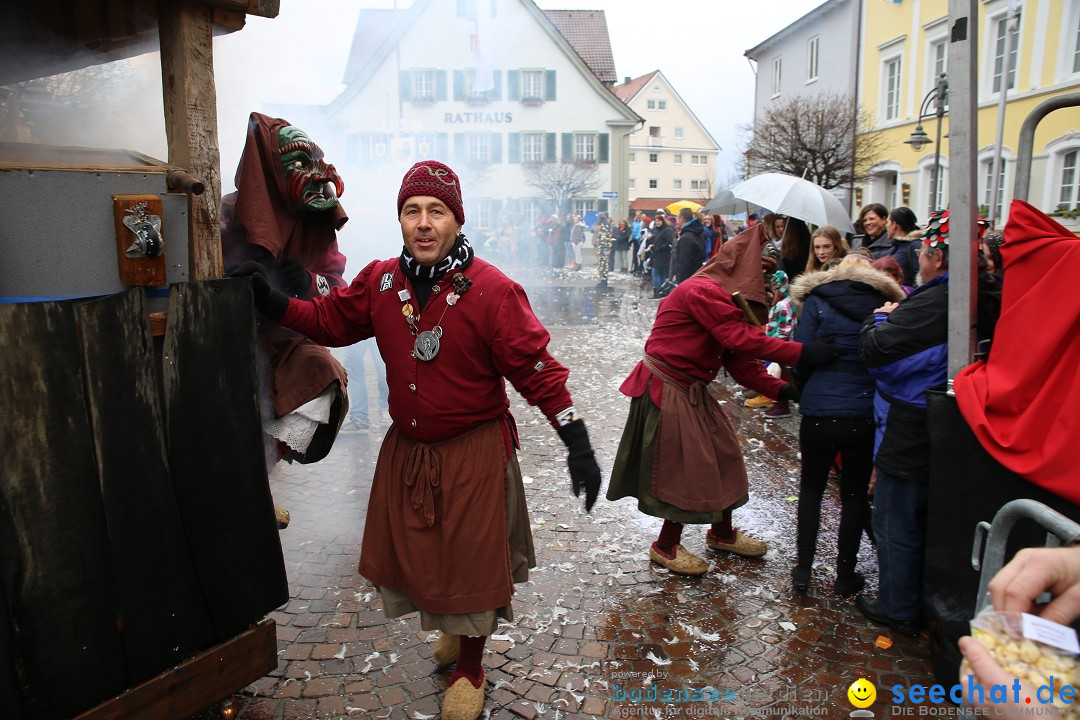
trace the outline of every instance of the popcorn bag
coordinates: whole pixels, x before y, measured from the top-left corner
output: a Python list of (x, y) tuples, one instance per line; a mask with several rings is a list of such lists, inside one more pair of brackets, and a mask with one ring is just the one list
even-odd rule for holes
[[(1052, 705), (1060, 711), (1063, 717), (1080, 718), (1080, 648), (1077, 643), (1077, 635), (1073, 629), (1027, 613), (995, 611), (989, 605), (970, 622), (971, 634), (1009, 675), (1029, 684), (1035, 689), (1036, 697), (1031, 697), (1031, 704)], [(965, 680), (973, 672), (965, 659), (961, 666), (961, 681)], [(1067, 691), (1062, 699), (1062, 689)]]

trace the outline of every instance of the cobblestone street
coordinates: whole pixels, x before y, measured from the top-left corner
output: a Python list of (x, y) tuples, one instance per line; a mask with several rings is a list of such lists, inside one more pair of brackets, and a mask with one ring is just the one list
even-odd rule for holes
[[(712, 563), (708, 574), (696, 579), (677, 576), (649, 563), (647, 552), (661, 522), (639, 514), (631, 501), (608, 503), (602, 496), (590, 516), (571, 492), (564, 446), (540, 413), (511, 392), (522, 443), (520, 455), (538, 561), (529, 583), (516, 587), (514, 624), (503, 624), (487, 645), (488, 714), (492, 718), (725, 717), (847, 717), (852, 709), (845, 693), (855, 678), (866, 677), (878, 687), (877, 717), (888, 715), (888, 685), (932, 682), (926, 636), (908, 639), (865, 621), (849, 600), (832, 595), (839, 504), (834, 485), (826, 496), (818, 559), (808, 597), (793, 594), (788, 573), (793, 562), (798, 470), (798, 416), (772, 422), (747, 407), (729, 379), (721, 378), (712, 387), (740, 432), (751, 481), (751, 502), (734, 514), (737, 526), (769, 542), (769, 553), (757, 562), (706, 550), (703, 527), (688, 527), (683, 543)], [(342, 435), (329, 458), (313, 466), (278, 466), (270, 480), (277, 504), (291, 510), (292, 525), (281, 533), (293, 599), (274, 613), (280, 650), (278, 668), (240, 694), (240, 717), (251, 720), (362, 717), (421, 720), (437, 717), (447, 674), (435, 672), (430, 639), (415, 617), (386, 621), (377, 593), (356, 571), (374, 460), (386, 423), (385, 417), (368, 431)], [(595, 273), (529, 272), (510, 273), (524, 283), (537, 312), (552, 334), (551, 352), (571, 369), (570, 385), (607, 479), (630, 402), (616, 388), (640, 357), (658, 303), (637, 279), (614, 273), (608, 291), (595, 289)], [(715, 687), (722, 699), (706, 703), (619, 699), (623, 693), (651, 695), (653, 689), (697, 690)], [(864, 537), (859, 566), (876, 589), (875, 552)]]

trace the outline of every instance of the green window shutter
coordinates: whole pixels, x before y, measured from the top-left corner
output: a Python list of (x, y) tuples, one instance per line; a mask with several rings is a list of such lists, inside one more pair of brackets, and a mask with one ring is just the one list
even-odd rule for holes
[(609, 207), (609, 203), (608, 199), (599, 199), (597, 202), (597, 210), (600, 212), (608, 212)]
[(489, 144), (489, 155), (491, 163), (502, 163), (502, 133), (490, 133)]
[(446, 70), (438, 70), (435, 72), (436, 94), (435, 99), (438, 101), (445, 101), (447, 98), (447, 74)]
[(511, 101), (520, 101), (520, 74), (518, 70), (507, 70), (507, 99)]
[(597, 158), (599, 163), (609, 163), (609, 133), (600, 133), (598, 137)]
[(508, 162), (513, 163), (521, 163), (520, 133), (508, 133)]
[(551, 101), (556, 100), (556, 70), (548, 70), (545, 72), (544, 95), (544, 99)]
[(400, 86), (399, 90), (401, 101), (408, 101), (411, 99), (412, 77), (412, 71), (402, 70), (399, 75)]
[(448, 134), (443, 132), (444, 133), (437, 133), (435, 140), (435, 158), (445, 162), (450, 162), (449, 151), (449, 141)]
[(502, 84), (501, 70), (495, 69), (497, 70), (493, 70), (493, 88), (488, 91), (488, 100), (502, 100)]
[(572, 162), (574, 158), (574, 137), (572, 133), (562, 133), (562, 162)]
[(453, 71), (453, 99), (456, 101), (464, 101), (464, 71), (459, 69)]
[(454, 162), (458, 163), (463, 162), (468, 160), (468, 142), (466, 133), (454, 133)]
[(545, 149), (544, 158), (545, 162), (557, 162), (556, 151), (556, 133), (545, 133)]

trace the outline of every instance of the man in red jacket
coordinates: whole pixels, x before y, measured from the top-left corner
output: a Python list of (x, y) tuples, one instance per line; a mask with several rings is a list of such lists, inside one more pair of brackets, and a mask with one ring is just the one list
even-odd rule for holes
[(533, 313), (522, 287), (476, 256), (461, 230), (465, 220), (458, 177), (448, 166), (435, 161), (421, 161), (406, 173), (396, 202), (405, 247), (397, 259), (370, 262), (347, 288), (333, 288), (328, 295), (303, 302), (272, 290), (257, 265), (241, 267), (234, 275), (252, 275), (256, 305), (264, 314), (326, 346), (346, 346), (374, 335), (387, 367), (391, 426), (381, 448), (371, 491), (360, 561), (360, 573), (380, 589), (387, 618), (419, 610), (423, 629), (443, 631), (433, 653), (438, 664), (456, 663), (443, 704), (444, 719), (473, 720), (483, 711), (484, 677), (481, 662), (486, 636), (494, 632), (499, 618), (512, 619), (511, 598), (514, 582), (524, 582), (535, 563), (523, 486), (515, 452), (518, 440), (505, 389), (505, 379), (543, 412), (569, 448), (569, 467), (574, 493), (585, 488), (588, 511), (599, 493), (600, 475), (583, 421), (577, 417), (566, 383), (569, 372), (548, 353), (549, 334)]

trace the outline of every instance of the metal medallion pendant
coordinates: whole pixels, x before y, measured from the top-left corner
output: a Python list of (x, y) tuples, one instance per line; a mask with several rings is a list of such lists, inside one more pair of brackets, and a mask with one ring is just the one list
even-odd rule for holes
[(441, 327), (437, 326), (433, 330), (420, 332), (415, 339), (413, 353), (416, 358), (427, 363), (436, 357), (440, 349), (440, 338), (442, 334)]

